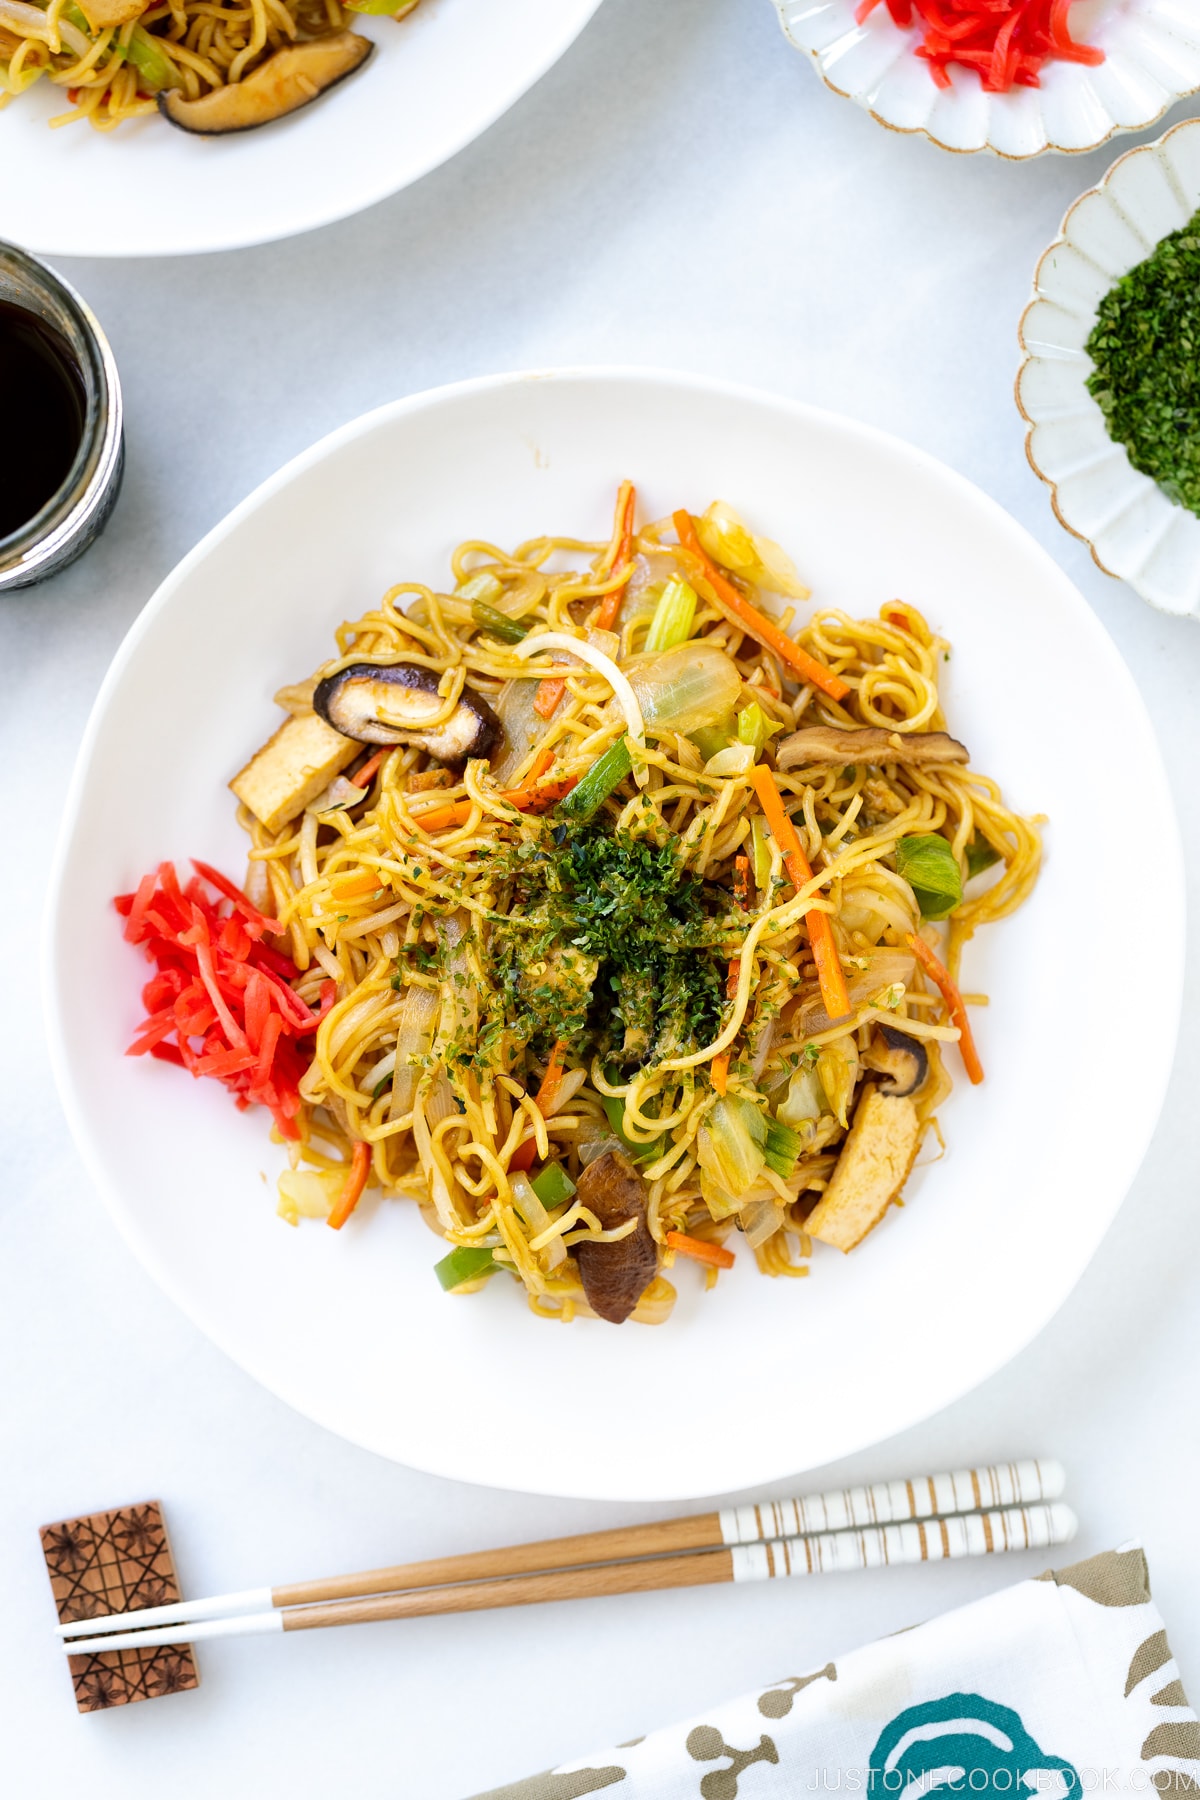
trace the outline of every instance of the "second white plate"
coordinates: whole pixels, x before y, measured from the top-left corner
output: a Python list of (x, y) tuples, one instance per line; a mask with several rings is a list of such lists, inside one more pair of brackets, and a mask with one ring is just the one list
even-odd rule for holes
[[(166, 1290), (243, 1367), (314, 1420), (383, 1454), (447, 1476), (559, 1494), (666, 1500), (746, 1487), (830, 1461), (910, 1425), (991, 1374), (1047, 1322), (1081, 1273), (1127, 1189), (1153, 1130), (1172, 1059), (1182, 967), (1182, 881), (1175, 823), (1149, 720), (1126, 668), (1080, 595), (1024, 531), (961, 477), (893, 438), (812, 409), (686, 376), (594, 371), (494, 378), (406, 399), (354, 422), (284, 469), (217, 527), (162, 585), (116, 657), (89, 724), (66, 814), (49, 918), (48, 1014), (60, 1087), (79, 1143), (120, 1229)], [(950, 726), (1018, 808), (1048, 814), (1046, 871), (1029, 905), (968, 947), (965, 982), (992, 995), (976, 1026), (988, 1079), (976, 1090), (960, 1080), (942, 1115), (947, 1154), (911, 1180), (905, 1203), (849, 1258), (819, 1248), (807, 1281), (768, 1281), (745, 1254), (712, 1294), (681, 1266), (677, 1310), (663, 1328), (539, 1322), (507, 1281), (471, 1298), (446, 1297), (431, 1272), (440, 1249), (409, 1202), (368, 1204), (341, 1233), (280, 1224), (269, 1179), (280, 1163), (261, 1114), (238, 1114), (222, 1089), (123, 1052), (136, 1026), (145, 964), (123, 941), (110, 900), (163, 857), (200, 856), (240, 873), (246, 850), (225, 782), (275, 725), (271, 693), (326, 657), (333, 630), (402, 578), (444, 583), (450, 549), (467, 535), (507, 545), (544, 531), (602, 537), (620, 476), (637, 481), (643, 518), (725, 497), (793, 553), (818, 602), (860, 614), (902, 594), (954, 642), (944, 681)], [(1139, 994), (1136, 1079), (1121, 1076), (1108, 970), (1127, 930), (1128, 868), (1114, 820), (1125, 816), (1155, 848), (1155, 982)]]
[(154, 256), (234, 249), (290, 236), (350, 215), (402, 189), (444, 162), (489, 127), (561, 56), (598, 8), (598, 0), (422, 0), (417, 12), (401, 21), (362, 16), (353, 29), (376, 40), (376, 51), (363, 70), (313, 105), (271, 126), (217, 139), (188, 135), (153, 114), (102, 136), (83, 123), (51, 130), (48, 119), (70, 108), (64, 92), (42, 81), (0, 113), (0, 237), (49, 256)]

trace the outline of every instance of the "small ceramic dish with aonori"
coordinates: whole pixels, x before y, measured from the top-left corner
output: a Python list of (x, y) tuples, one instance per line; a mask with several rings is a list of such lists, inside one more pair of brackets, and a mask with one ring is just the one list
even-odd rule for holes
[(819, 76), (833, 92), (852, 99), (889, 130), (923, 133), (941, 148), (958, 153), (988, 151), (1008, 159), (1023, 160), (1050, 151), (1078, 153), (1096, 148), (1114, 135), (1150, 127), (1175, 101), (1200, 87), (1200, 17), (1187, 0), (1015, 0), (989, 7), (983, 0), (775, 0), (787, 38), (810, 57)]
[[(376, 1451), (444, 1475), (530, 1490), (633, 1500), (731, 1491), (829, 1461), (908, 1426), (994, 1371), (1045, 1323), (1079, 1276), (1130, 1183), (1155, 1121), (1171, 1064), (1181, 982), (1182, 898), (1175, 824), (1149, 720), (1126, 669), (1080, 595), (1007, 515), (949, 470), (883, 434), (811, 409), (691, 376), (602, 369), (489, 378), (388, 405), (334, 434), (265, 484), (189, 555), (149, 604), (109, 671), (80, 754), (49, 906), (47, 1007), (56, 1068), (73, 1129), (120, 1229), (169, 1294), (244, 1367), (310, 1417)], [(1158, 846), (1158, 961), (1136, 1081), (1116, 1111), (1081, 1047), (1110, 1029), (1106, 993), (1087, 976), (1124, 929), (1111, 817), (1133, 809)], [(328, 1200), (290, 1229), (277, 1202), (301, 1200), (284, 1143), (307, 1155), (309, 1125), (334, 1147)], [(976, 1057), (912, 965), (934, 943), (952, 961), (957, 930)], [(648, 1312), (615, 1311), (584, 1265), (635, 1248)], [(182, 907), (147, 874), (170, 858), (187, 882), (193, 857), (226, 884)], [(189, 1042), (153, 1039), (166, 1058), (125, 1052), (185, 996)], [(399, 1052), (413, 999), (432, 995), (430, 1049)], [(828, 1224), (882, 1181), (884, 1208), (847, 1235)], [(263, 878), (263, 856), (284, 935), (231, 885)], [(854, 1018), (827, 1002), (822, 941), (840, 964)], [(374, 1148), (352, 1197), (345, 1135)], [(370, 729), (413, 731), (467, 733), (440, 749)], [(792, 596), (776, 624), (752, 604), (756, 589)], [(604, 1212), (619, 1177), (634, 1235)], [(722, 683), (721, 722), (686, 718)], [(981, 832), (1005, 866), (971, 860)], [(775, 1236), (756, 1236), (784, 1183)], [(245, 1035), (218, 1042), (222, 1006)]]
[(1088, 351), (1101, 303), (1119, 281), (1154, 255), (1158, 245), (1190, 223), (1200, 208), (1200, 120), (1179, 124), (1156, 142), (1127, 152), (1067, 213), (1059, 236), (1041, 258), (1034, 277), (1034, 296), (1022, 317), (1019, 333), (1024, 358), (1016, 382), (1016, 399), (1029, 428), (1026, 443), (1030, 465), (1049, 488), (1055, 513), (1063, 526), (1087, 543), (1099, 568), (1129, 583), (1144, 600), (1170, 613), (1200, 615), (1200, 518), (1132, 464), (1124, 445), (1110, 437), (1104, 412), (1087, 385), (1095, 367)]

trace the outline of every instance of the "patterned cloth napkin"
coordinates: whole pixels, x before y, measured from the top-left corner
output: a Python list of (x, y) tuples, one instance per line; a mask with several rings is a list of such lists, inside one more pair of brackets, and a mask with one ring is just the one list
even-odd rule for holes
[(963, 1795), (1039, 1797), (1200, 1792), (1200, 1726), (1187, 1701), (1149, 1585), (1144, 1553), (1132, 1546), (1021, 1583), (906, 1632), (869, 1645), (805, 1675), (789, 1677), (691, 1720), (495, 1791), (475, 1800), (577, 1800), (605, 1790), (618, 1800), (780, 1800), (785, 1796), (848, 1793), (911, 1800), (940, 1789)]

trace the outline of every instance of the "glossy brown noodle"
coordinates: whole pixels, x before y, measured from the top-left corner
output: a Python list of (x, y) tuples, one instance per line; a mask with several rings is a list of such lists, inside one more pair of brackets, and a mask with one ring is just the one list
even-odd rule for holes
[[(333, 805), (332, 792), (273, 837), (242, 812), (253, 840), (251, 894), (284, 920), (304, 997), (314, 1002), (331, 975), (338, 989), (305, 1080), (296, 1166), (322, 1172), (332, 1195), (355, 1138), (371, 1143), (374, 1179), (386, 1193), (411, 1197), (447, 1244), (486, 1247), (522, 1281), (535, 1312), (563, 1318), (585, 1309), (573, 1246), (607, 1236), (575, 1199), (536, 1230), (515, 1204), (510, 1163), (528, 1137), (579, 1180), (581, 1147), (612, 1136), (601, 1100), (618, 1098), (627, 1140), (665, 1143), (644, 1172), (650, 1229), (668, 1268), (667, 1232), (720, 1241), (735, 1220), (714, 1220), (701, 1197), (697, 1134), (716, 1097), (710, 1077), (717, 1050), (732, 1046), (731, 1088), (783, 1104), (798, 1063), (816, 1069), (832, 1110), (806, 1123), (804, 1153), (788, 1180), (765, 1170), (757, 1190), (771, 1229), (753, 1253), (765, 1274), (806, 1274), (804, 1219), (829, 1181), (874, 1022), (898, 1023), (925, 1044), (932, 1069), (918, 1100), (924, 1125), (948, 1092), (956, 1029), (902, 947), (922, 923), (912, 889), (890, 864), (899, 837), (941, 831), (962, 863), (971, 840), (992, 846), (1001, 862), (956, 910), (942, 955), (953, 971), (970, 934), (1018, 907), (1035, 883), (1041, 849), (1034, 824), (1007, 809), (995, 782), (966, 765), (799, 767), (777, 777), (815, 875), (798, 896), (787, 881), (778, 849), (766, 839), (772, 877), (756, 890), (748, 930), (731, 920), (728, 953), (742, 952), (742, 986), (715, 1041), (612, 1081), (598, 1060), (567, 1073), (549, 1119), (535, 1106), (539, 1067), (461, 1073), (438, 1053), (470, 1026), (475, 998), (486, 990), (488, 916), (506, 903), (489, 853), (537, 836), (546, 822), (517, 815), (497, 795), (529, 774), (536, 750), (524, 747), (423, 789), (424, 754), (401, 746), (386, 754), (367, 805)], [(874, 727), (902, 733), (944, 730), (937, 678), (948, 649), (913, 606), (891, 601), (871, 620), (822, 606), (794, 638), (850, 685), (843, 704), (795, 683), (774, 657), (728, 621), (710, 600), (694, 564), (681, 561), (669, 522), (641, 529), (633, 575), (610, 647), (622, 664), (642, 647), (663, 579), (681, 572), (701, 595), (692, 636), (725, 649), (766, 714), (786, 733), (801, 726)], [(411, 660), (444, 674), (447, 710), (467, 679), (503, 713), (531, 667), (474, 622), (470, 599), (453, 590), (484, 574), (491, 605), (533, 628), (580, 634), (613, 581), (617, 546), (543, 536), (511, 551), (469, 540), (453, 554), (450, 592), (401, 582), (374, 609), (337, 631), (337, 654), (321, 675), (363, 658)], [(748, 777), (708, 775), (690, 738), (648, 729), (639, 775), (622, 783), (609, 823), (674, 845), (690, 870), (732, 891), (735, 857), (752, 849), (756, 810)], [(567, 671), (567, 692), (536, 748), (554, 751), (553, 777), (581, 776), (627, 727), (605, 676), (585, 667)], [(814, 906), (828, 909), (854, 1006), (852, 1019), (832, 1027), (822, 1011), (803, 922)], [(450, 968), (394, 987), (398, 953), (441, 932), (455, 945)], [(413, 1069), (395, 1068), (396, 1039), (415, 1006), (426, 1011), (430, 1053)], [(660, 1271), (632, 1316), (653, 1323), (668, 1314), (675, 1292)], [(462, 821), (426, 832), (421, 815), (463, 802)], [(311, 685), (284, 694), (294, 708), (305, 707)], [(563, 666), (561, 655), (539, 655), (535, 667)], [(313, 1188), (301, 1211), (326, 1210)], [(296, 1218), (296, 1187), (281, 1209)]]

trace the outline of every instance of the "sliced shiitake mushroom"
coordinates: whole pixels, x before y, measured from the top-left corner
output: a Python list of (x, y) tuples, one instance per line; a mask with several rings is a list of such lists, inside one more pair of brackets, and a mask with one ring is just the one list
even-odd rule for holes
[(777, 766), (782, 770), (803, 766), (822, 765), (843, 767), (859, 763), (871, 765), (894, 764), (904, 766), (964, 763), (970, 761), (966, 747), (943, 731), (903, 733), (872, 727), (846, 729), (826, 726), (814, 726), (801, 729), (781, 741), (777, 748)]
[(618, 1324), (626, 1320), (657, 1273), (657, 1249), (646, 1219), (646, 1189), (639, 1174), (619, 1150), (607, 1150), (585, 1166), (579, 1180), (576, 1199), (597, 1217), (603, 1230), (618, 1227), (633, 1217), (637, 1222), (635, 1230), (619, 1240), (604, 1242), (581, 1240), (573, 1247), (587, 1303), (600, 1318)]
[(890, 1024), (879, 1024), (869, 1047), (862, 1055), (863, 1065), (886, 1076), (878, 1085), (878, 1092), (888, 1096), (904, 1097), (915, 1093), (924, 1083), (928, 1074), (928, 1056), (924, 1043)]
[(172, 89), (157, 96), (159, 109), (172, 124), (188, 132), (205, 135), (221, 135), (253, 129), (283, 117), (310, 103), (361, 67), (373, 51), (372, 41), (348, 30), (278, 49), (243, 80), (214, 90), (194, 100), (185, 99), (181, 90)]
[(451, 716), (439, 724), (430, 724), (443, 704), (437, 673), (418, 664), (358, 662), (320, 681), (313, 694), (314, 711), (337, 731), (360, 742), (389, 745), (402, 743), (417, 746), (444, 763), (487, 756), (499, 737), (500, 725), (488, 702), (471, 688), (464, 687)]

